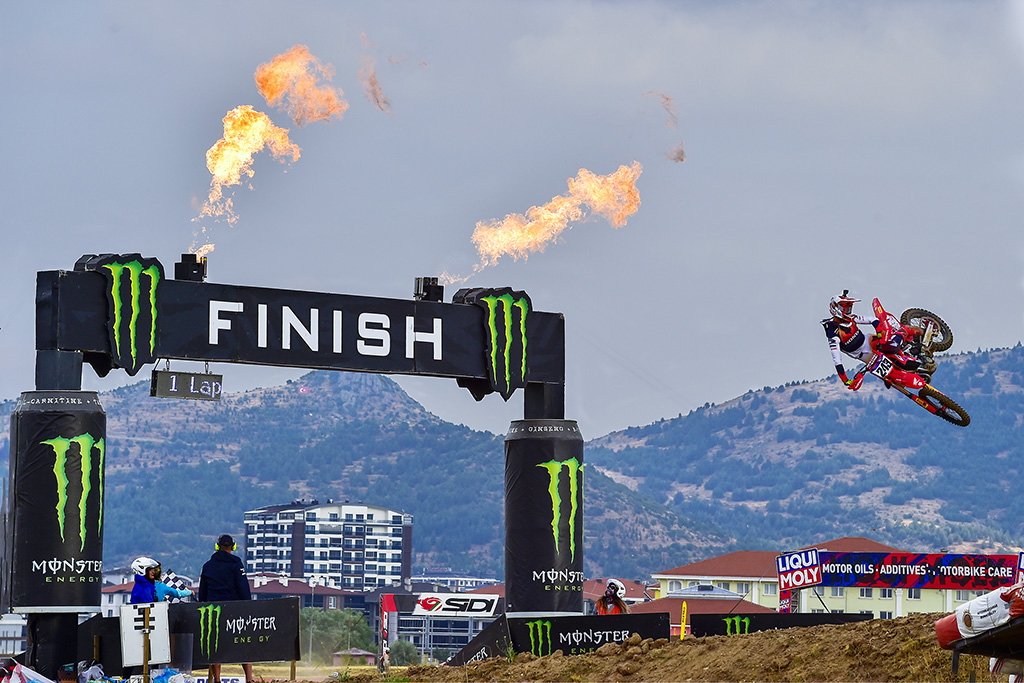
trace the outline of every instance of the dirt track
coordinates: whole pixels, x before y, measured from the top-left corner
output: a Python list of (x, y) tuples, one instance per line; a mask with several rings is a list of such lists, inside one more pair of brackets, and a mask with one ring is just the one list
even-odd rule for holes
[[(667, 641), (640, 641), (638, 635), (624, 645), (608, 644), (588, 655), (567, 657), (557, 653), (543, 658), (518, 653), (510, 663), (507, 658), (495, 658), (463, 667), (411, 667), (397, 680), (463, 683), (487, 681), (772, 681), (968, 681), (973, 671), (977, 681), (1007, 681), (1006, 676), (994, 676), (988, 672), (988, 658), (961, 655), (958, 676), (951, 675), (952, 652), (938, 648), (932, 623), (942, 614), (932, 614), (835, 626), (787, 629), (742, 635)], [(380, 679), (351, 676), (349, 681), (367, 681)]]

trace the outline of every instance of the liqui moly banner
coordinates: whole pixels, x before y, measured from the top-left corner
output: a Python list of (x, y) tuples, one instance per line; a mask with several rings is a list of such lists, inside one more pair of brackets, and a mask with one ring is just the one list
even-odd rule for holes
[(977, 555), (890, 553), (855, 553), (821, 552), (820, 557), (823, 584), (829, 586), (985, 590), (991, 590), (1014, 583), (1020, 570), (1020, 555)]
[(817, 549), (810, 549), (779, 555), (777, 559), (777, 568), (779, 580), (779, 590), (784, 591), (800, 589), (822, 583), (822, 573), (819, 561), (819, 553)]
[(787, 614), (792, 612), (792, 594), (790, 590), (779, 591), (779, 603), (778, 612), (782, 614)]

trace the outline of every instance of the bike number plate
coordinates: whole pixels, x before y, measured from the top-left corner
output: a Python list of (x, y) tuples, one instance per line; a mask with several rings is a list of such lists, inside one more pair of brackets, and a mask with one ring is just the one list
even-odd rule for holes
[(888, 376), (893, 368), (893, 362), (888, 358), (882, 355), (875, 369), (876, 374), (883, 377)]

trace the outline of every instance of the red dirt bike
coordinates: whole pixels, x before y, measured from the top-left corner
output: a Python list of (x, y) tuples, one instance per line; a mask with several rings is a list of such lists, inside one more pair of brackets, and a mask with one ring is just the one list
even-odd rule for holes
[[(858, 383), (866, 372), (881, 378), (888, 388), (894, 388), (931, 413), (957, 426), (965, 427), (970, 424), (971, 417), (962, 407), (929, 384), (937, 366), (933, 354), (951, 348), (953, 337), (950, 328), (940, 317), (924, 309), (912, 308), (904, 311), (899, 319), (887, 312), (876, 297), (872, 302), (874, 314), (881, 322), (876, 336), (870, 340), (874, 355), (857, 370)], [(903, 339), (898, 343), (893, 340)]]

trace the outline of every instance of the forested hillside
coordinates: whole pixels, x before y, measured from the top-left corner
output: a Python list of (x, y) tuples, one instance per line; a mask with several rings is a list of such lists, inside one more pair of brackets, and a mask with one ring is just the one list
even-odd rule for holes
[[(500, 578), (503, 574), (503, 438), (446, 423), (424, 410), (388, 378), (367, 374), (314, 372), (284, 386), (226, 396), (219, 404), (150, 398), (148, 383), (140, 383), (101, 395), (108, 425), (105, 543), (105, 563), (118, 565), (141, 553), (160, 557), (169, 568), (194, 573), (211, 552), (214, 539), (224, 531), (240, 535), (244, 510), (303, 498), (364, 500), (414, 514), (414, 572), (446, 568)], [(667, 509), (594, 472), (587, 477), (586, 499), (587, 513), (586, 568), (591, 574), (618, 573), (635, 577), (728, 543), (724, 537), (697, 533)], [(12, 401), (2, 405), (5, 416), (15, 407)], [(6, 458), (6, 430), (0, 437)], [(648, 542), (645, 548), (636, 543), (642, 536)]]
[(942, 357), (932, 383), (964, 406), (973, 417), (970, 427), (958, 428), (937, 419), (894, 390), (885, 390), (877, 379), (869, 378), (861, 392), (849, 392), (834, 378), (754, 391), (720, 406), (707, 405), (686, 415), (602, 437), (588, 445), (587, 461), (631, 478), (638, 491), (666, 504), (684, 516), (722, 527), (744, 548), (794, 547), (832, 536), (863, 535), (909, 549), (1016, 547), (1022, 543), (1023, 506), (1013, 484), (1024, 470), (1024, 348), (1018, 347)]
[[(737, 548), (792, 548), (838, 536), (861, 535), (911, 550), (1009, 551), (1021, 545), (1022, 507), (1012, 485), (1024, 470), (1024, 348), (1004, 349), (942, 357), (933, 383), (967, 408), (974, 420), (965, 430), (947, 424), (870, 377), (861, 392), (849, 392), (833, 378), (753, 391), (722, 405), (707, 405), (686, 415), (610, 434), (586, 444), (585, 557), (587, 574), (638, 577)], [(219, 404), (149, 398), (147, 381), (101, 395), (108, 422), (105, 563), (116, 566), (141, 553), (157, 556), (176, 571), (194, 572), (210, 553), (214, 538), (224, 531), (241, 534), (243, 510), (304, 497), (363, 500), (414, 514), (414, 572), (445, 568), (501, 578), (503, 571), (503, 447), (501, 437), (444, 422), (421, 407), (385, 376), (314, 372), (284, 386), (226, 395)], [(7, 430), (0, 431), (0, 448), (6, 460)], [(0, 404), (4, 416), (14, 408), (13, 400)]]

